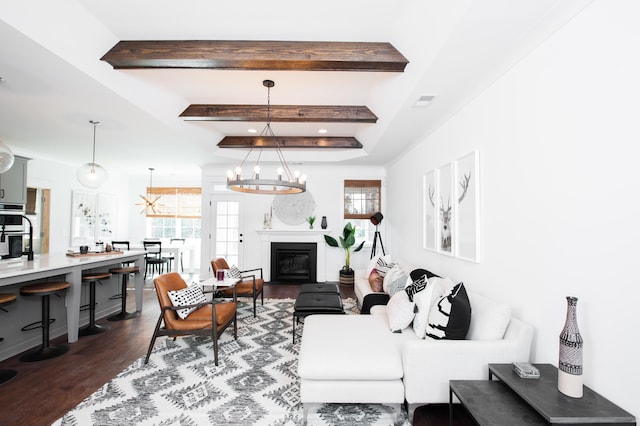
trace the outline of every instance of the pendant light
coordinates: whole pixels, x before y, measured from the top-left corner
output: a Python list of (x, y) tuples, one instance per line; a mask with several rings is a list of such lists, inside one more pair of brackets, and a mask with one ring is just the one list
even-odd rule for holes
[(13, 153), (9, 146), (5, 142), (0, 141), (0, 173), (3, 173), (9, 170), (12, 166), (15, 158)]
[(108, 173), (104, 168), (95, 162), (96, 132), (96, 128), (101, 122), (91, 120), (89, 121), (93, 126), (93, 154), (91, 163), (86, 163), (78, 169), (76, 176), (78, 181), (85, 187), (93, 189), (98, 188), (108, 180)]
[(150, 211), (154, 214), (159, 214), (161, 205), (157, 203), (160, 198), (160, 195), (154, 196), (156, 197), (152, 199), (153, 196), (152, 175), (154, 168), (149, 168), (150, 174), (150, 183), (147, 192), (146, 196), (140, 195), (143, 201), (142, 203), (137, 203), (136, 205), (144, 206), (140, 213), (147, 213)]
[(260, 177), (260, 157), (263, 149), (261, 146), (251, 178), (243, 178), (242, 167), (252, 152), (254, 147), (252, 147), (239, 166), (235, 169), (235, 173), (230, 170), (227, 173), (227, 187), (232, 190), (245, 193), (264, 194), (294, 194), (301, 193), (306, 191), (306, 175), (300, 176), (296, 170), (293, 174), (284, 158), (280, 145), (271, 128), (270, 121), (270, 89), (276, 85), (273, 80), (263, 80), (263, 86), (267, 87), (268, 92), (267, 99), (267, 124), (259, 136), (273, 139), (276, 152), (281, 165), (277, 170), (277, 179), (265, 179)]

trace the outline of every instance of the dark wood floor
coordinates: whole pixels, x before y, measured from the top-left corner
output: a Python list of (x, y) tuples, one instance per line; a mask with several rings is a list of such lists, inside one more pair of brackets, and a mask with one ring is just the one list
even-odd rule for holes
[[(45, 361), (30, 363), (19, 362), (18, 356), (0, 362), (0, 368), (17, 370), (18, 374), (14, 379), (0, 386), (0, 425), (50, 425), (138, 358), (145, 354), (159, 313), (154, 291), (150, 288), (144, 291), (144, 309), (139, 317), (131, 320), (116, 322), (101, 320), (97, 323), (112, 325), (108, 332), (99, 335), (83, 337), (71, 345), (69, 351), (60, 357)], [(448, 425), (448, 409), (446, 405), (422, 407), (417, 410), (413, 425)], [(264, 294), (265, 298), (296, 298), (299, 288), (295, 285), (272, 285), (266, 284)], [(455, 425), (464, 426), (472, 424), (461, 408), (457, 407)], [(342, 297), (354, 297), (352, 288), (341, 287)], [(136, 309), (132, 290), (128, 299), (130, 312)], [(66, 343), (66, 336), (54, 339), (53, 344)]]

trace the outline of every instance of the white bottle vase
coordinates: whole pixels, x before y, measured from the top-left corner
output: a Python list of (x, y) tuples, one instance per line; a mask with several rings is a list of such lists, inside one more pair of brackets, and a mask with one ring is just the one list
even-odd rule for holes
[(558, 388), (561, 393), (574, 398), (581, 398), (583, 394), (582, 362), (583, 358), (582, 354), (583, 350), (583, 339), (579, 331), (576, 317), (577, 297), (567, 297), (567, 312), (565, 324), (559, 338)]

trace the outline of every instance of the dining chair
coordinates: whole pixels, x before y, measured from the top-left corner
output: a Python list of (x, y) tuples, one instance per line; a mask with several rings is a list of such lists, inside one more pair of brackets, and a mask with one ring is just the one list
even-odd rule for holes
[(144, 279), (146, 279), (147, 274), (151, 268), (151, 274), (159, 273), (160, 274), (164, 273), (164, 266), (168, 264), (168, 259), (162, 257), (161, 250), (162, 241), (156, 240), (151, 241), (149, 240), (143, 240), (143, 246), (146, 253), (145, 256), (145, 272)]

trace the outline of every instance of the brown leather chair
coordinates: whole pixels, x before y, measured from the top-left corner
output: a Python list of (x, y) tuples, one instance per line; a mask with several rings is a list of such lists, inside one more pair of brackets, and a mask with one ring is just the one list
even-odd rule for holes
[[(200, 335), (209, 335), (213, 338), (214, 350), (214, 364), (218, 366), (218, 339), (221, 333), (233, 322), (234, 339), (237, 339), (237, 322), (236, 313), (237, 307), (235, 295), (233, 302), (215, 303), (211, 301), (199, 304), (186, 306), (173, 306), (169, 297), (168, 292), (182, 289), (187, 287), (186, 283), (177, 272), (171, 272), (155, 278), (154, 283), (161, 310), (144, 364), (148, 363), (157, 336), (173, 336), (175, 341), (176, 336), (193, 334)], [(179, 309), (198, 306), (198, 309), (189, 314), (185, 319), (181, 319), (175, 312)], [(164, 327), (160, 326), (164, 321)]]
[[(254, 318), (256, 315), (256, 300), (259, 295), (261, 298), (261, 304), (264, 304), (263, 288), (264, 284), (263, 273), (262, 268), (255, 268), (253, 269), (240, 271), (242, 275), (242, 281), (235, 285), (235, 290), (238, 297), (251, 297), (253, 300), (253, 308)], [(229, 269), (229, 265), (224, 258), (218, 258), (211, 261), (214, 277), (216, 274), (218, 269)], [(232, 288), (227, 290), (222, 290), (221, 292), (225, 297), (229, 297), (232, 293)], [(259, 277), (256, 277), (256, 272), (259, 271), (260, 273)], [(252, 275), (251, 272), (255, 272)]]

